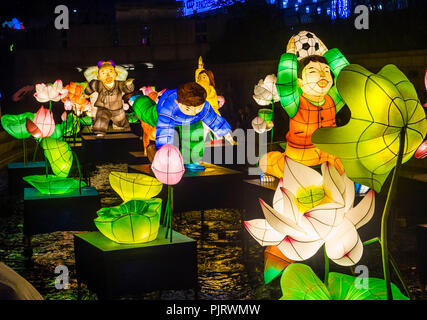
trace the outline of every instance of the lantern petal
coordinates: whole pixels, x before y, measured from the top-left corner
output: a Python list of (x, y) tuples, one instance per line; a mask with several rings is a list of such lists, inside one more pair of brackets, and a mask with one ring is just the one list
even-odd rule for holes
[(303, 240), (299, 240), (290, 236), (286, 236), (281, 243), (277, 245), (278, 247), (285, 256), (293, 260), (298, 261), (303, 261), (308, 259), (312, 257), (321, 247), (324, 243), (323, 239), (315, 240), (309, 240), (311, 241)]
[(34, 122), (27, 118), (26, 119), (26, 129), (31, 135), (32, 136), (39, 139), (43, 137), (41, 130), (38, 127)]
[(295, 203), (294, 196), (287, 190), (282, 187), (282, 179), (281, 179), (274, 195), (273, 200), (273, 208), (283, 216), (290, 220), (297, 225), (299, 219), (302, 214), (298, 209)]
[(344, 201), (343, 194), (345, 190), (345, 184), (344, 180), (335, 167), (330, 165), (326, 162), (321, 165), (324, 187), (331, 193), (332, 198), (331, 200), (337, 203), (344, 205)]
[(311, 168), (295, 161), (294, 161), (288, 157), (285, 157), (285, 161), (283, 179), (283, 185), (284, 189), (289, 190), (293, 195), (297, 194), (298, 189), (303, 188), (310, 186), (321, 186), (323, 183), (323, 178), (318, 172)]
[(426, 157), (427, 155), (427, 140), (420, 145), (415, 153), (415, 158), (420, 159), (422, 159)]
[(352, 222), (356, 229), (358, 229), (370, 221), (374, 214), (375, 210), (375, 194), (373, 190), (370, 190), (359, 203), (356, 207), (352, 208), (346, 215), (345, 217)]
[(325, 243), (327, 256), (336, 263), (343, 266), (351, 266), (357, 264), (362, 256), (363, 252), (363, 245), (358, 234), (356, 229), (350, 220), (344, 219), (342, 223), (332, 231)]
[(185, 169), (183, 159), (181, 154), (179, 150), (173, 145), (169, 145), (165, 144), (157, 151), (152, 164), (151, 168), (154, 174), (158, 180), (162, 183), (170, 185), (175, 185), (179, 183), (185, 173)]
[(305, 236), (305, 231), (290, 219), (289, 219), (275, 210), (267, 204), (261, 199), (259, 199), (262, 210), (266, 219), (270, 226), (272, 226), (275, 230), (279, 232), (284, 236), (289, 235), (293, 237), (300, 236)]
[(132, 200), (144, 200), (152, 198), (158, 195), (162, 191), (163, 184), (155, 178), (147, 175), (135, 173), (111, 172), (109, 176), (110, 185), (119, 195), (123, 200), (125, 202)]
[(67, 143), (53, 138), (49, 137), (43, 139), (41, 143), (42, 148), (44, 149), (44, 153), (50, 164), (54, 174), (60, 177), (67, 177), (69, 173), (72, 166), (73, 160), (73, 155), (71, 149)]
[(276, 245), (280, 244), (283, 239), (284, 239), (284, 235), (283, 235), (277, 231), (272, 227), (271, 227), (265, 219), (255, 219), (248, 221), (244, 221), (244, 225), (246, 229), (257, 242), (262, 246), (267, 246)]

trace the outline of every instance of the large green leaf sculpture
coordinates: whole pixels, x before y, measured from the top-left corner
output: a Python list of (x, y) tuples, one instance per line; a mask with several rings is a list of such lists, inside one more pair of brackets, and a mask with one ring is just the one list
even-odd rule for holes
[(53, 175), (33, 175), (29, 176), (23, 177), (24, 180), (30, 184), (35, 188), (41, 193), (50, 195), (55, 194), (65, 194), (73, 192), (81, 186), (82, 187), (86, 186), (85, 182), (77, 180), (78, 179), (58, 177)]
[(25, 139), (30, 137), (31, 135), (26, 128), (26, 119), (34, 120), (35, 114), (33, 113), (27, 112), (16, 115), (12, 115), (6, 114), (1, 117), (1, 123), (4, 129), (11, 135), (17, 139)]
[[(295, 263), (288, 266), (283, 273), (281, 280), (282, 295), (281, 300), (387, 300), (385, 280), (374, 278), (365, 278), (363, 279), (348, 275), (333, 272), (329, 274), (327, 286), (321, 281), (309, 266), (299, 263)], [(393, 283), (392, 286), (393, 300), (409, 300), (406, 296), (405, 297)]]
[(158, 198), (143, 200), (132, 200), (115, 207), (102, 208), (97, 212), (98, 216), (94, 221), (96, 226), (102, 234), (111, 240), (118, 243), (131, 244), (148, 242), (156, 239), (159, 230), (161, 213), (162, 199)]
[(42, 139), (41, 145), (44, 150), (45, 157), (47, 158), (51, 166), (53, 173), (59, 177), (67, 177), (72, 166), (73, 160), (73, 155), (71, 149), (67, 143), (63, 141), (49, 137)]
[(427, 131), (427, 122), (425, 114), (414, 87), (403, 73), (395, 65), (387, 65), (377, 74), (372, 73), (361, 66), (352, 64), (344, 68), (340, 73), (337, 79), (337, 87), (339, 93), (351, 110), (351, 119), (347, 125), (340, 127), (321, 128), (315, 131), (312, 137), (312, 142), (321, 150), (339, 157), (344, 165), (347, 176), (354, 181), (370, 187), (379, 192), (392, 169), (396, 166), (399, 149), (401, 130), (405, 131), (405, 142), (402, 163), (409, 160), (423, 141)]

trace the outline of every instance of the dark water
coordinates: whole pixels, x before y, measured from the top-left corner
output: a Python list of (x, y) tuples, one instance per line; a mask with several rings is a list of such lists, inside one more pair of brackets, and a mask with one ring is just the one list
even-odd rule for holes
[[(208, 300), (231, 299), (278, 299), (281, 295), (279, 278), (265, 286), (263, 277), (264, 259), (264, 249), (244, 233), (241, 211), (233, 209), (214, 209), (203, 212), (195, 211), (174, 214), (173, 229), (196, 240), (198, 244), (198, 273), (200, 287), (199, 298)], [(7, 171), (3, 169), (0, 173), (0, 260), (11, 267), (34, 285), (46, 299), (77, 300), (77, 282), (75, 278), (75, 268), (73, 248), (73, 234), (78, 232), (58, 232), (33, 236), (32, 245), (34, 246), (32, 260), (25, 259), (22, 241), (23, 200), (7, 196)], [(404, 277), (414, 299), (427, 299), (427, 294), (420, 284), (416, 267), (416, 244), (413, 229), (406, 227), (395, 227), (390, 245)], [(91, 184), (100, 192), (102, 206), (115, 206), (122, 202), (118, 195), (109, 186), (108, 176), (111, 171), (127, 172), (127, 164), (106, 164), (96, 166), (90, 173)], [(194, 299), (194, 290), (177, 291), (170, 290), (150, 293), (141, 296), (123, 297), (130, 299)], [(380, 251), (377, 245), (371, 245), (365, 252), (361, 262), (369, 266), (371, 276), (381, 277)], [(56, 276), (54, 272), (55, 267), (62, 264), (70, 269), (70, 288), (66, 290), (57, 290), (54, 285)], [(82, 299), (88, 300), (97, 299), (96, 294), (92, 293), (83, 284)], [(322, 259), (317, 255), (306, 263), (315, 265)], [(332, 264), (332, 271), (350, 272), (348, 268), (335, 269)]]

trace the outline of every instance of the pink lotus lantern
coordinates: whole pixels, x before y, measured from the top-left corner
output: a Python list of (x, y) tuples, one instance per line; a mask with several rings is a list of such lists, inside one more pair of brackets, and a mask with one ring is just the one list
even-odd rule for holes
[(27, 118), (26, 125), (27, 130), (33, 137), (38, 138), (43, 138), (48, 137), (52, 135), (55, 129), (55, 123), (52, 112), (48, 109), (47, 109), (42, 106), (37, 112), (34, 118), (34, 121), (32, 121)]
[(64, 122), (67, 121), (67, 113), (68, 112), (64, 111), (61, 116), (61, 120)]
[(72, 101), (68, 98), (67, 99), (64, 103), (64, 109), (68, 111), (71, 111), (73, 107)]
[(158, 180), (164, 184), (171, 185), (175, 185), (179, 183), (185, 171), (183, 159), (179, 150), (173, 145), (164, 145), (156, 152), (151, 168), (155, 175)]
[(224, 97), (222, 96), (217, 96), (218, 102), (218, 107), (219, 105), (218, 109), (222, 108), (226, 101)]
[(415, 153), (415, 158), (420, 159), (422, 159), (426, 157), (427, 155), (427, 140), (420, 145)]

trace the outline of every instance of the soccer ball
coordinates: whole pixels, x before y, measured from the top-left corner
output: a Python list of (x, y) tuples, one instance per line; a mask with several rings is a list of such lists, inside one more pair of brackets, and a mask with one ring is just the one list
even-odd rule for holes
[(323, 55), (328, 49), (323, 43), (314, 33), (307, 31), (301, 31), (296, 35), (292, 36), (288, 45), (287, 52), (294, 53), (297, 57), (298, 61), (308, 56), (315, 55), (323, 56)]

